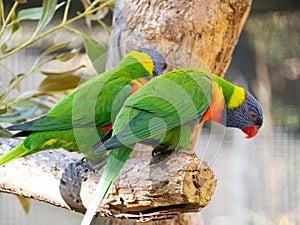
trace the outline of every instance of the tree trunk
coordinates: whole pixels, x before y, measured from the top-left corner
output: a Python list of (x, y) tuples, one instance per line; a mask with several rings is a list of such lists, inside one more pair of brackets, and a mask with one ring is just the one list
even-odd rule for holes
[(203, 67), (218, 75), (223, 76), (230, 62), (233, 51), (238, 41), (240, 33), (242, 29), (250, 10), (251, 0), (185, 0), (181, 1), (167, 0), (119, 0), (116, 4), (113, 29), (110, 40), (108, 63), (107, 68), (113, 68), (130, 50), (142, 47), (152, 47), (160, 51), (166, 56), (169, 63), (176, 67)]

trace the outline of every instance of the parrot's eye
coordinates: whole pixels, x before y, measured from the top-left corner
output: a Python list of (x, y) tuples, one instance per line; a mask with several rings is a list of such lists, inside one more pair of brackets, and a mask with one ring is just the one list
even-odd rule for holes
[(161, 67), (163, 70), (166, 69), (167, 65), (164, 61), (161, 61), (159, 62)]
[(257, 114), (255, 112), (251, 111), (250, 114), (251, 119), (254, 121), (256, 121), (257, 117)]

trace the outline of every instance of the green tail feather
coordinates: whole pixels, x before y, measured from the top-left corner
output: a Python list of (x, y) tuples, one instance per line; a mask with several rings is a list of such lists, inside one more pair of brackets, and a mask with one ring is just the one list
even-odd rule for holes
[(114, 182), (118, 176), (125, 163), (129, 157), (132, 151), (132, 149), (126, 148), (119, 148), (121, 149), (116, 149), (111, 152), (106, 166), (97, 185), (96, 190), (95, 190), (84, 217), (81, 223), (81, 225), (86, 225), (90, 224), (95, 214), (98, 207), (106, 196), (111, 186)]
[(115, 180), (117, 176), (121, 170), (124, 164), (124, 162), (121, 166), (120, 163), (118, 166), (112, 165), (107, 165), (105, 168), (97, 186), (95, 192), (94, 190), (93, 196), (90, 202), (84, 217), (81, 223), (81, 225), (86, 225), (90, 224), (96, 212), (98, 207), (106, 196), (111, 186)]
[(22, 144), (24, 143), (21, 143), (21, 144), (17, 146), (7, 153), (0, 157), (0, 166), (1, 166), (16, 159), (17, 159), (29, 154), (32, 151), (28, 149)]

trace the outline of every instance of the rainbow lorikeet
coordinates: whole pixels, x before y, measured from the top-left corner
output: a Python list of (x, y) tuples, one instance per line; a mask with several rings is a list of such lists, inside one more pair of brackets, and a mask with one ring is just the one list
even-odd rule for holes
[(138, 142), (150, 138), (158, 139), (160, 144), (157, 148), (185, 149), (189, 149), (193, 128), (198, 124), (210, 120), (221, 123), (228, 127), (233, 127), (238, 128), (245, 132), (250, 138), (256, 135), (263, 122), (263, 117), (261, 108), (258, 102), (248, 91), (204, 70), (193, 68), (186, 68), (184, 69), (175, 70), (153, 79), (126, 100), (114, 123), (112, 137), (103, 143), (99, 143), (95, 148), (95, 154), (101, 154), (106, 151), (110, 151), (109, 158), (86, 214), (82, 224), (88, 224), (92, 218), (98, 206), (106, 195), (111, 185), (115, 180), (124, 164), (130, 156), (134, 146)]
[(67, 150), (81, 152), (85, 154), (87, 158), (93, 161), (102, 161), (106, 154), (95, 156), (91, 148), (109, 131), (116, 116), (126, 99), (139, 88), (145, 84), (152, 77), (162, 74), (167, 65), (165, 58), (160, 53), (153, 49), (147, 48), (136, 51), (132, 51), (126, 55), (124, 59), (113, 69), (103, 73), (81, 84), (71, 93), (59, 102), (45, 115), (27, 122), (7, 127), (7, 130), (16, 130), (21, 131), (14, 136), (27, 136), (24, 141), (9, 152), (0, 157), (0, 165), (3, 165), (15, 159), (47, 149), (63, 148)]

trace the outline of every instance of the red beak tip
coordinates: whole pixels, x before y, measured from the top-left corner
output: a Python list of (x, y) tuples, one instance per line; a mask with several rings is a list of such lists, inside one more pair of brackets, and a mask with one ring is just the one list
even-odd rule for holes
[(247, 134), (248, 135), (244, 137), (248, 139), (249, 138), (250, 138), (254, 137), (258, 132), (259, 131), (259, 127), (255, 126), (250, 126), (241, 130), (243, 131), (243, 132)]
[(249, 139), (253, 137), (252, 136), (248, 135), (243, 138)]

